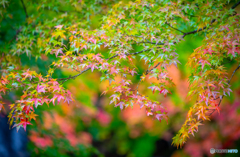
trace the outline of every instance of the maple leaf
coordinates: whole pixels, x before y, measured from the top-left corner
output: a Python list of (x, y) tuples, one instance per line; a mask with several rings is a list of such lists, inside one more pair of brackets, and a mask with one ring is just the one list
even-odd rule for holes
[(135, 73), (136, 73), (138, 72), (134, 71), (134, 69), (130, 71), (128, 72), (130, 72), (133, 77)]
[(61, 94), (58, 94), (54, 95), (54, 97), (49, 101), (53, 102), (54, 105), (55, 103), (56, 98), (58, 103), (60, 102), (60, 101), (65, 99), (64, 96), (61, 95)]
[(105, 94), (109, 91), (107, 90), (106, 90), (102, 92), (101, 96), (103, 95), (107, 95)]
[(120, 106), (121, 111), (122, 110), (124, 106), (125, 103), (123, 102), (121, 102), (117, 104), (116, 103), (115, 107)]
[(150, 111), (146, 109), (146, 112), (147, 116), (152, 115), (154, 114)]
[[(32, 110), (34, 110), (32, 106), (24, 106), (23, 111), (25, 111), (26, 114), (30, 114), (28, 113)], [(30, 111), (30, 109), (31, 109), (31, 110)]]
[(59, 86), (53, 86), (52, 89), (53, 87), (53, 92), (57, 91), (61, 91), (62, 88)]
[(195, 115), (199, 116), (198, 117), (198, 121), (201, 117), (202, 120), (209, 120), (209, 121), (211, 120), (207, 117), (209, 116), (204, 115), (206, 114), (202, 112), (201, 111), (200, 109), (198, 112), (197, 111)]
[(95, 70), (93, 69), (98, 69), (97, 65), (96, 67), (97, 64), (93, 64), (95, 63), (91, 64), (87, 67), (90, 67), (92, 72)]
[(57, 37), (56, 38), (60, 37), (66, 39), (66, 36), (63, 34), (67, 31), (62, 30), (58, 30), (57, 32), (52, 33), (53, 37)]
[(167, 78), (167, 75), (169, 74), (161, 72), (159, 75), (160, 80), (161, 79), (163, 79)]
[(117, 85), (114, 89), (116, 93), (117, 92), (121, 93), (125, 90), (122, 88), (122, 85), (118, 86)]
[(146, 75), (144, 74), (140, 77), (142, 82), (143, 81), (144, 81), (146, 77)]
[(36, 120), (36, 118), (35, 117), (39, 115), (35, 114), (33, 113), (35, 112), (31, 112), (29, 116), (30, 120), (32, 119)]
[(19, 124), (20, 126), (21, 124), (26, 132), (26, 130), (27, 125), (32, 125), (28, 120), (27, 122), (27, 118), (26, 120), (21, 120), (21, 122)]
[(58, 48), (60, 49), (53, 49), (51, 53), (51, 54), (55, 53), (56, 57), (60, 54), (64, 55), (63, 50), (62, 52), (63, 48)]
[(154, 95), (155, 91), (155, 90), (159, 90), (160, 92), (160, 88), (154, 85), (154, 86), (149, 87), (147, 88), (152, 89)]
[(233, 57), (237, 56), (235, 54), (235, 49), (233, 48), (228, 48), (228, 54), (232, 54)]
[(90, 41), (95, 44), (96, 44), (97, 40), (93, 38), (89, 38), (88, 41)]
[(188, 133), (191, 133), (194, 137), (194, 132), (193, 128), (190, 127)]
[(53, 26), (56, 27), (54, 28), (60, 29), (64, 26), (62, 25)]
[(67, 102), (69, 105), (69, 102), (74, 100), (72, 97), (72, 95), (68, 89), (67, 91), (67, 95), (64, 102), (68, 101)]
[(31, 76), (35, 73), (31, 71), (29, 71), (29, 69), (24, 73), (22, 74), (26, 77), (23, 78), (28, 78), (29, 76), (30, 80), (31, 80), (33, 76)]
[(60, 84), (54, 79), (50, 79), (52, 80), (48, 81), (48, 84), (51, 84), (55, 86)]
[(45, 80), (40, 73), (38, 76), (37, 74), (37, 77), (41, 83), (41, 81), (45, 82)]
[(211, 106), (208, 107), (208, 109), (214, 109), (218, 111), (218, 114), (220, 114), (220, 106), (219, 108), (218, 104), (215, 104), (213, 107)]
[(17, 127), (17, 133), (22, 125), (22, 127), (23, 127), (26, 132), (26, 126), (28, 125), (32, 125), (28, 120), (27, 118), (22, 118), (20, 121), (20, 123), (14, 125), (12, 128)]
[(206, 48), (205, 50), (204, 48), (204, 54), (209, 53), (211, 56), (212, 54), (214, 51), (210, 48)]
[(17, 73), (14, 73), (12, 72), (8, 75), (11, 76), (13, 78), (15, 78), (17, 75)]
[(162, 118), (164, 118), (168, 124), (168, 116), (165, 114), (156, 114), (155, 117), (156, 118), (161, 122)]
[(3, 103), (4, 105), (4, 103), (0, 101), (0, 112), (3, 108), (4, 109)]
[(43, 93), (47, 92), (45, 90), (45, 86), (39, 86), (39, 83), (37, 86), (37, 92), (39, 93), (43, 92)]
[(4, 85), (8, 83), (9, 82), (8, 79), (8, 75), (6, 76), (2, 76), (2, 79), (1, 77), (0, 83), (2, 83)]
[(204, 60), (202, 60), (202, 59), (198, 62), (202, 64), (202, 71), (205, 65), (206, 64), (210, 65), (211, 67), (211, 65), (208, 61)]
[[(195, 122), (191, 121), (188, 125), (190, 126), (188, 133), (191, 133), (194, 137), (194, 132), (193, 131), (197, 132), (198, 130), (198, 126), (200, 125), (204, 125), (198, 121), (199, 122)], [(194, 118), (194, 120), (195, 120), (195, 119)]]
[(103, 56), (101, 54), (97, 54), (93, 56), (93, 60), (94, 58), (95, 60), (100, 62), (102, 60), (101, 56)]
[(120, 100), (120, 96), (116, 94), (114, 94), (111, 96), (109, 97), (113, 99), (110, 101), (110, 104), (114, 102), (116, 102), (116, 98), (118, 100)]
[(103, 64), (102, 62), (102, 69), (107, 69), (109, 65), (109, 64), (104, 62)]
[(42, 104), (42, 100), (38, 98), (32, 98), (31, 101), (33, 101), (35, 104), (36, 109), (39, 103)]
[(165, 98), (167, 94), (168, 93), (170, 92), (166, 89), (163, 89), (159, 92), (162, 93), (164, 96)]
[(9, 107), (10, 105), (10, 109), (11, 109), (16, 105), (14, 104), (10, 104)]
[(119, 69), (117, 69), (115, 65), (111, 67), (110, 70), (110, 74), (118, 74), (119, 73)]
[(4, 86), (0, 86), (1, 88), (0, 87), (0, 92), (4, 92), (2, 93), (6, 94), (6, 91), (8, 88)]

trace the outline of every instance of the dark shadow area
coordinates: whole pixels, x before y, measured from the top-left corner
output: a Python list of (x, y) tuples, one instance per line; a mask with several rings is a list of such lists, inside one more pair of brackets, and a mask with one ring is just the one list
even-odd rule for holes
[(9, 129), (8, 120), (6, 116), (2, 115), (0, 115), (0, 153), (0, 157), (29, 157), (29, 155), (27, 151), (26, 150), (28, 140), (27, 138), (27, 134), (23, 129), (22, 127), (17, 133), (16, 129)]

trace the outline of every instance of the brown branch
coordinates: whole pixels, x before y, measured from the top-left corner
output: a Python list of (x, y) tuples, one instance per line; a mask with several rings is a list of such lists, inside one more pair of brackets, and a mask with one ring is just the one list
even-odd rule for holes
[(160, 61), (159, 63), (154, 66), (154, 67), (149, 70), (146, 71), (145, 75), (148, 75), (153, 69), (157, 68), (160, 64)]
[[(88, 68), (82, 71), (78, 74), (73, 76), (70, 76), (66, 78), (60, 78), (57, 80), (65, 80), (62, 82), (66, 82), (65, 81), (70, 79), (74, 79), (82, 74), (87, 71), (91, 69), (92, 68)], [(151, 50), (149, 49), (145, 49), (147, 50), (144, 50), (137, 52), (125, 54), (128, 56), (129, 55), (134, 55), (139, 54), (146, 51)], [(120, 55), (117, 54), (111, 57), (106, 59), (107, 61), (112, 59)]]
[[(192, 31), (185, 33), (184, 33), (183, 37), (185, 37), (187, 35), (194, 34), (201, 31), (205, 30), (207, 27), (206, 25), (205, 27)], [(213, 19), (210, 24), (210, 25), (214, 23), (216, 20), (217, 19)]]
[[(229, 79), (228, 83), (229, 85), (233, 77), (236, 72), (240, 67), (240, 63), (238, 66), (233, 72), (230, 79)], [(219, 107), (221, 103), (224, 96), (223, 94), (218, 104)], [(208, 116), (212, 115), (216, 110), (213, 110)], [(203, 122), (203, 120), (200, 121)]]
[(239, 4), (240, 6), (240, 1), (239, 1), (231, 7), (231, 9), (235, 9)]
[[(207, 27), (206, 25), (205, 27), (192, 31), (185, 33), (184, 33), (183, 37), (185, 37), (187, 35), (194, 34), (200, 31), (202, 31), (206, 29)], [(235, 9), (239, 4), (240, 6), (240, 1), (239, 1), (231, 7), (231, 9)], [(210, 25), (214, 23), (216, 20), (217, 19), (213, 19), (210, 23)], [(236, 15), (235, 13), (234, 15)]]
[(142, 42), (137, 42), (137, 44), (146, 43), (157, 45), (164, 45), (166, 43), (157, 43), (148, 41), (144, 41)]
[[(140, 52), (130, 53), (126, 54), (127, 56), (132, 55), (136, 55), (146, 51), (150, 50), (152, 49), (145, 49), (147, 50), (138, 51)], [(105, 60), (109, 60), (114, 58), (120, 55), (117, 54)]]
[(15, 38), (16, 40), (17, 35), (21, 32), (22, 28), (20, 28), (16, 30), (16, 33), (13, 38), (9, 41), (11, 43)]
[[(22, 27), (20, 27), (20, 28), (16, 30), (16, 33), (13, 38), (9, 41), (11, 43), (15, 38), (16, 40), (17, 35), (22, 31)], [(28, 17), (28, 15), (25, 4), (24, 4), (23, 0), (21, 0), (22, 6), (23, 4), (24, 11), (26, 15), (26, 20)], [(14, 29), (14, 28), (13, 27), (13, 29)]]
[(28, 17), (28, 15), (25, 4), (24, 4), (23, 0), (21, 0), (21, 2), (23, 6), (26, 16), (27, 19)]
[(187, 13), (183, 10), (183, 13), (191, 17), (197, 17), (199, 16), (191, 15)]
[[(159, 61), (159, 63), (154, 66), (154, 67), (149, 70), (146, 70), (145, 75), (147, 75), (154, 69), (158, 67), (161, 63)], [(140, 77), (140, 81), (139, 81), (135, 90), (137, 90), (137, 94), (139, 94), (138, 90), (140, 83), (142, 79)]]
[(183, 34), (184, 34), (186, 33), (176, 28), (171, 26), (167, 21), (166, 23), (167, 25), (173, 29), (178, 31), (182, 33)]
[[(188, 35), (197, 33), (198, 32), (202, 31), (207, 28), (206, 26), (200, 29), (189, 32), (187, 32), (185, 33), (180, 30), (179, 30), (175, 28), (170, 25), (169, 25), (170, 27), (183, 33), (182, 39), (183, 38)], [(91, 68), (88, 68), (84, 70), (78, 74), (73, 76), (71, 76), (67, 78), (60, 78), (57, 80), (65, 80), (64, 83), (66, 80), (73, 79), (74, 79), (79, 76), (83, 73), (89, 70)], [(147, 49), (145, 50), (140, 51), (138, 52), (125, 54), (128, 56), (129, 55), (136, 55), (150, 50), (152, 49)], [(240, 3), (240, 1), (238, 2), (231, 7), (231, 9), (233, 9), (237, 7)], [(107, 61), (116, 57), (120, 55), (117, 54), (113, 56), (105, 60), (107, 60)], [(141, 42), (144, 43), (156, 44), (158, 43), (148, 42)], [(217, 19), (213, 19), (211, 22), (211, 24), (215, 22), (216, 20)], [(159, 45), (164, 45), (164, 43), (159, 43)], [(177, 42), (173, 42), (174, 45)]]

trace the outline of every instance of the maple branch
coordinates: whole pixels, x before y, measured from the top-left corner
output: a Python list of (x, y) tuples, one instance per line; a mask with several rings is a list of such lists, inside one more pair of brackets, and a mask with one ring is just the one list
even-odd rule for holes
[[(17, 36), (22, 30), (21, 26), (20, 28), (16, 30), (16, 34), (14, 36), (10, 41), (11, 42), (15, 39), (16, 39)], [(24, 11), (26, 15), (26, 19), (29, 17), (27, 11), (26, 7), (23, 0), (21, 0), (21, 2), (23, 6)]]
[[(154, 67), (149, 70), (146, 70), (145, 75), (147, 75), (154, 69), (158, 67), (161, 63), (159, 61), (159, 63), (154, 66)], [(135, 90), (137, 90), (137, 94), (138, 94), (138, 90), (139, 86), (142, 79), (141, 77), (140, 80), (140, 81), (139, 81)]]
[[(229, 78), (228, 85), (231, 81), (231, 80), (236, 72), (240, 67), (240, 63), (238, 66), (233, 72), (230, 79)], [(218, 104), (219, 107), (221, 103), (224, 96), (223, 94)], [(214, 111), (210, 113), (209, 116), (213, 114), (216, 110), (212, 110)]]
[[(143, 50), (138, 52), (130, 53), (126, 54), (126, 56), (132, 55), (136, 55), (146, 51), (150, 50), (152, 49), (145, 49), (147, 50)], [(107, 60), (113, 59), (114, 58), (120, 55), (118, 54), (115, 55), (111, 57), (106, 59)]]
[(11, 43), (15, 38), (16, 40), (17, 35), (21, 32), (22, 28), (20, 28), (16, 30), (16, 33), (13, 38), (9, 41)]
[(148, 75), (153, 69), (157, 68), (160, 64), (160, 61), (159, 63), (154, 66), (154, 67), (149, 70), (146, 71), (145, 75)]
[(164, 45), (166, 43), (156, 43), (148, 41), (145, 41), (141, 42), (137, 42), (137, 44), (141, 43), (140, 44), (142, 43), (146, 43), (158, 45)]
[[(206, 26), (200, 29), (188, 32), (185, 33), (180, 30), (177, 29), (173, 27), (167, 23), (165, 24), (167, 24), (172, 28), (181, 32), (182, 33), (183, 33), (182, 39), (183, 38), (188, 35), (197, 33), (198, 32), (202, 31), (208, 27)], [(88, 68), (84, 70), (78, 74), (73, 76), (71, 76), (67, 78), (60, 78), (57, 80), (65, 80), (61, 83), (65, 82), (65, 81), (70, 79), (74, 79), (79, 76), (83, 73), (89, 70), (90, 69), (92, 68)], [(149, 50), (151, 49), (145, 49), (147, 50), (144, 50), (137, 52), (125, 54), (128, 56), (129, 55), (136, 55), (144, 52)], [(240, 3), (240, 1), (238, 2), (231, 7), (231, 9), (233, 9), (237, 7)], [(115, 55), (111, 57), (106, 59), (107, 61), (116, 57), (120, 55), (118, 54)], [(140, 42), (143, 43), (157, 44), (157, 43), (149, 42)], [(213, 19), (210, 24), (214, 23), (216, 20), (217, 19)], [(158, 43), (160, 45), (164, 45), (164, 43)], [(173, 42), (174, 44), (177, 42)], [(159, 65), (158, 63), (157, 67)], [(237, 70), (239, 67), (236, 69)]]
[(183, 13), (191, 17), (197, 17), (199, 16), (191, 15), (187, 13), (183, 10)]
[[(207, 27), (206, 25), (205, 27), (198, 29), (196, 29), (196, 30), (185, 33), (184, 32), (183, 38), (187, 35), (194, 34), (201, 31), (205, 30)], [(214, 23), (216, 20), (217, 19), (213, 19), (210, 24), (210, 25)]]
[(186, 33), (176, 28), (171, 26), (167, 21), (166, 24), (175, 30), (176, 30), (182, 33), (183, 34), (184, 34)]
[(27, 19), (28, 17), (28, 15), (25, 4), (24, 4), (23, 0), (21, 0), (21, 2), (23, 6), (26, 16)]
[[(78, 74), (73, 76), (70, 76), (66, 78), (59, 78), (56, 80), (63, 80), (63, 82), (61, 83), (63, 83), (68, 80), (70, 79), (74, 79), (82, 74), (87, 71), (91, 69), (90, 67), (82, 71)], [(149, 50), (151, 49), (145, 49), (147, 50), (144, 50), (137, 52), (125, 54), (128, 56), (129, 55), (136, 55), (144, 52)], [(116, 57), (120, 55), (118, 54), (115, 55), (111, 57), (106, 59), (107, 61)]]
[(231, 78), (229, 79), (228, 84), (229, 84), (231, 80), (233, 77), (233, 76), (238, 69), (240, 68), (240, 63), (237, 68), (236, 68), (232, 74)]
[[(228, 85), (236, 72), (240, 67), (240, 63), (238, 66), (233, 72), (230, 79), (229, 78)], [(223, 94), (220, 100), (218, 104), (219, 107), (221, 103), (224, 96)], [(211, 116), (216, 110), (215, 109), (207, 116)], [(200, 122), (201, 123), (204, 121), (201, 119)], [(218, 98), (215, 99), (217, 99), (220, 98), (219, 96)]]
[[(186, 35), (193, 34), (194, 34), (201, 31), (205, 30), (207, 27), (206, 25), (205, 27), (198, 29), (196, 29), (196, 30), (185, 33), (184, 32), (183, 39)], [(240, 3), (240, 1), (239, 1), (231, 7), (231, 9), (235, 9)], [(210, 25), (214, 23), (216, 20), (217, 19), (213, 19), (210, 23)]]
[(65, 78), (58, 78), (58, 80), (63, 80), (63, 82), (61, 83), (63, 83), (68, 80), (70, 79), (74, 79), (82, 74), (92, 68), (88, 68), (82, 71), (78, 74), (73, 76), (70, 75), (69, 77)]
[(240, 1), (239, 1), (231, 7), (231, 9), (235, 9), (239, 4), (240, 6)]

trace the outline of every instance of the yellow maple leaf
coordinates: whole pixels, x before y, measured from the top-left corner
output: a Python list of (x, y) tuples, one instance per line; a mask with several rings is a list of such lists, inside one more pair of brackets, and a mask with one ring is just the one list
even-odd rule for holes
[(35, 114), (33, 113), (35, 112), (31, 112), (29, 116), (30, 120), (32, 119), (36, 120), (36, 118), (35, 117), (39, 115)]
[(141, 77), (141, 80), (144, 81), (146, 77), (146, 75), (144, 73)]
[(14, 79), (17, 74), (15, 72), (15, 74), (11, 72), (9, 76), (12, 76)]
[(10, 107), (11, 110), (13, 108), (15, 104), (11, 104), (9, 105)]

